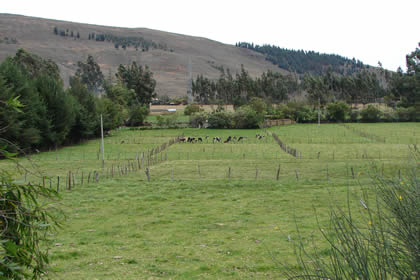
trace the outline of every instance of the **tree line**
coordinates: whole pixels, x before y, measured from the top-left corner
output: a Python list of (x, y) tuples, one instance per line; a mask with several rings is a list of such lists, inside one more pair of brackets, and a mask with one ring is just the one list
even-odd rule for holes
[(263, 54), (267, 60), (283, 69), (301, 74), (307, 73), (318, 74), (324, 74), (329, 68), (336, 73), (349, 75), (354, 73), (367, 67), (361, 61), (354, 59), (350, 59), (334, 54), (325, 54), (312, 51), (296, 50), (283, 48), (273, 45), (264, 44), (262, 46), (251, 43), (243, 42), (239, 42), (234, 45), (241, 48), (250, 49)]
[[(135, 50), (149, 51), (149, 49), (160, 49), (165, 51), (169, 51), (173, 52), (173, 49), (169, 49), (165, 43), (158, 43), (152, 40), (145, 39), (144, 37), (138, 36), (120, 36), (112, 34), (106, 33), (101, 33), (89, 32), (87, 39), (92, 40), (99, 42), (106, 42), (113, 43), (116, 49), (122, 48), (125, 50), (130, 47), (137, 49)], [(64, 37), (71, 37), (76, 39), (80, 39), (81, 37), (80, 33), (72, 30), (66, 29), (59, 29), (56, 25), (53, 29), (53, 34)]]
[[(21, 49), (14, 56), (6, 58), (0, 65), (0, 100), (4, 101), (0, 106), (1, 147), (6, 146), (8, 151), (13, 152), (20, 150), (31, 152), (36, 150), (55, 148), (67, 144), (76, 143), (100, 135), (100, 114), (104, 117), (104, 130), (108, 131), (122, 125), (137, 125), (142, 124), (149, 111), (147, 105), (155, 95), (154, 91), (156, 83), (149, 68), (138, 65), (134, 62), (130, 65), (120, 65), (116, 74), (116, 82), (105, 80), (100, 68), (91, 55), (86, 62), (79, 62), (77, 71), (70, 79), (70, 88), (64, 89), (58, 66), (53, 61), (45, 59)], [(5, 105), (7, 100), (18, 100), (23, 105), (18, 111)]]
[[(242, 65), (241, 71), (234, 76), (228, 70), (221, 69), (220, 77), (216, 80), (211, 80), (201, 75), (197, 76), (192, 85), (192, 92), (196, 103), (204, 104), (233, 104), (236, 108), (249, 103), (254, 98), (261, 98), (267, 105), (267, 114), (275, 118), (290, 118), (302, 122), (315, 122), (318, 118), (318, 110), (320, 110), (321, 121), (420, 121), (420, 50), (418, 48), (406, 57), (407, 70), (406, 74), (400, 68), (396, 73), (385, 70), (381, 67), (375, 71), (366, 69), (345, 76), (335, 73), (330, 67), (325, 73), (318, 75), (307, 73), (303, 76), (291, 75), (283, 75), (269, 71), (256, 78), (252, 78)], [(388, 104), (388, 109), (381, 109), (370, 105), (362, 110), (352, 108), (347, 104), (368, 104), (371, 103), (384, 103)], [(301, 102), (289, 101), (295, 96), (304, 93), (299, 99), (305, 100)], [(216, 127), (229, 127), (221, 124)], [(272, 104), (283, 104), (276, 107)], [(218, 114), (224, 117), (229, 114)]]
[(270, 71), (263, 73), (260, 77), (252, 78), (242, 65), (240, 73), (233, 76), (229, 69), (221, 68), (221, 73), (219, 78), (214, 81), (201, 75), (197, 76), (192, 85), (192, 91), (195, 101), (201, 104), (233, 104), (236, 106), (247, 104), (253, 97), (259, 97), (267, 99), (272, 103), (278, 103), (287, 101), (290, 95), (299, 89), (298, 82), (295, 76), (289, 75), (283, 75)]

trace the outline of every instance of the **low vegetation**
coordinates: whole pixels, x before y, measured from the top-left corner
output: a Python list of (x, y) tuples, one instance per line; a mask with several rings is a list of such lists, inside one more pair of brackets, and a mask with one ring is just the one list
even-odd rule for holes
[[(104, 279), (150, 277), (211, 279), (218, 278), (236, 279), (241, 278), (276, 279), (284, 277), (288, 270), (282, 265), (296, 263), (293, 244), (298, 241), (307, 246), (316, 241), (321, 256), (326, 262), (332, 253), (318, 228), (329, 229), (330, 204), (342, 208), (348, 203), (355, 219), (365, 222), (359, 214), (364, 208), (359, 199), (368, 203), (363, 194), (373, 195), (373, 185), (371, 176), (375, 174), (409, 185), (409, 173), (406, 159), (411, 153), (406, 144), (419, 144), (418, 123), (387, 124), (350, 124), (355, 130), (336, 124), (315, 125), (305, 124), (271, 128), (266, 130), (173, 129), (163, 130), (118, 130), (105, 140), (105, 169), (101, 172), (101, 160), (98, 156), (99, 141), (94, 140), (78, 145), (33, 155), (32, 160), (46, 177), (44, 185), (57, 189), (57, 175), (60, 179), (61, 208), (68, 216), (60, 230), (50, 239), (50, 277), (57, 279), (75, 279), (100, 277)], [(182, 134), (186, 137), (202, 138), (201, 142), (175, 144), (155, 155), (147, 164), (150, 151)], [(283, 151), (270, 134), (275, 133), (283, 142), (299, 151), (301, 156), (295, 157)], [(15, 182), (42, 182), (42, 178), (21, 171)], [(357, 131), (366, 131), (387, 138), (384, 143), (361, 136)], [(213, 137), (221, 137), (223, 142), (229, 137), (247, 137), (239, 142), (213, 143)], [(67, 191), (65, 183), (70, 170), (76, 183)], [(0, 168), (12, 171), (15, 167), (3, 161)], [(97, 182), (87, 177), (95, 171), (99, 174)], [(24, 167), (31, 163), (23, 158), (18, 162)], [(369, 200), (369, 208), (377, 203)]]

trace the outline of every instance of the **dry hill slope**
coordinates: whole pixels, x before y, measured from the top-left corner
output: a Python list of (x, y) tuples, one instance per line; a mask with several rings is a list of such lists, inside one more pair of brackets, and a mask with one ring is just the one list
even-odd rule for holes
[[(105, 76), (115, 72), (119, 64), (128, 64), (133, 61), (150, 67), (157, 82), (157, 90), (158, 95), (181, 96), (186, 94), (189, 57), (192, 63), (193, 76), (201, 74), (211, 78), (217, 78), (220, 73), (217, 67), (229, 68), (233, 73), (239, 70), (242, 63), (252, 76), (256, 76), (269, 69), (276, 71), (284, 71), (264, 59), (263, 55), (253, 51), (229, 45), (203, 38), (183, 35), (141, 28), (126, 28), (110, 27), (76, 23), (6, 14), (0, 14), (0, 61), (15, 54), (17, 49), (22, 48), (54, 61), (59, 65), (64, 80), (67, 85), (69, 76), (75, 72), (78, 61), (85, 61), (89, 53), (93, 55), (100, 65)], [(144, 52), (140, 50), (136, 51), (134, 47), (116, 49), (113, 43), (88, 40), (89, 33), (104, 34), (110, 34), (123, 37), (140, 37), (167, 46), (167, 50), (153, 49)], [(70, 30), (80, 34), (80, 39), (55, 35), (53, 31), (55, 26), (60, 30)]]

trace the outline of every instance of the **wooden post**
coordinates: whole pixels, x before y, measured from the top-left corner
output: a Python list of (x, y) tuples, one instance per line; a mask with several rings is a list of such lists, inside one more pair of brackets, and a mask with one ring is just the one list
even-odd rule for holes
[(71, 171), (69, 171), (68, 176), (68, 190), (71, 190)]
[(84, 174), (82, 170), (81, 179), (81, 184), (83, 187), (84, 179)]
[(229, 167), (228, 172), (228, 178), (230, 181), (231, 175), (231, 167)]
[(88, 185), (90, 182), (91, 172), (89, 172), (88, 179)]
[(296, 178), (297, 182), (299, 179), (298, 172), (299, 171), (295, 170)]
[(280, 163), (277, 170), (276, 180), (278, 181), (279, 180), (280, 170)]
[(60, 178), (61, 177), (57, 176), (57, 192), (59, 192)]
[(149, 167), (148, 169), (147, 167), (145, 172), (147, 177), (147, 180), (150, 181)]
[(355, 179), (354, 170), (352, 166), (351, 168), (352, 178)]
[(198, 167), (198, 172), (199, 178), (201, 178), (200, 165), (196, 166)]
[(173, 180), (173, 168), (171, 168), (171, 180)]
[(258, 168), (256, 168), (255, 180), (257, 180), (258, 176)]

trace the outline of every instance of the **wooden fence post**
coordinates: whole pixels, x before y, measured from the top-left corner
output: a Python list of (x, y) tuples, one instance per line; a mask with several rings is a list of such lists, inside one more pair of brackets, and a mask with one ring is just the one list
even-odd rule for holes
[(69, 171), (69, 181), (68, 190), (71, 191), (71, 171)]
[(147, 180), (150, 181), (149, 167), (148, 169), (147, 167), (145, 172), (147, 177)]

